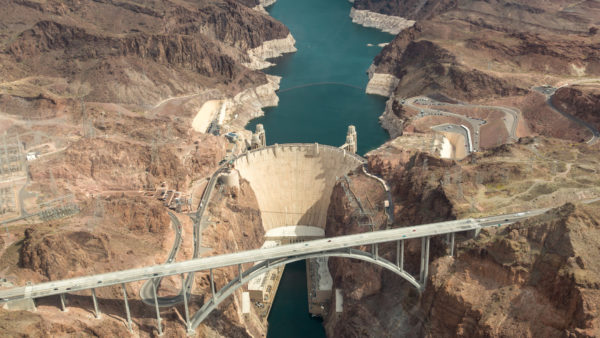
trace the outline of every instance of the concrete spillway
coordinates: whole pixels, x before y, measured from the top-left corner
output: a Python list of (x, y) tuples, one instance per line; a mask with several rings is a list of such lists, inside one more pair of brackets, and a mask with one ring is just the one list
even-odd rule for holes
[(249, 182), (256, 195), (261, 213), (265, 231), (286, 225), (309, 225), (324, 228), (331, 194), (336, 178), (346, 174), (364, 163), (364, 158), (335, 147), (317, 144), (286, 144), (284, 145), (275, 145), (252, 151), (234, 161), (234, 166), (239, 172), (240, 176)]

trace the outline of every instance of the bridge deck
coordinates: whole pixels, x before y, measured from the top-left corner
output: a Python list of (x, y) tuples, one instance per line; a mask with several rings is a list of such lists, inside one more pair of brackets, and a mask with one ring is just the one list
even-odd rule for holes
[(246, 263), (283, 258), (342, 249), (366, 245), (459, 232), (474, 230), (490, 226), (511, 224), (521, 219), (544, 213), (548, 208), (514, 214), (510, 214), (477, 219), (459, 220), (364, 233), (322, 239), (270, 248), (258, 249), (179, 262), (94, 275), (15, 288), (0, 291), (0, 302), (26, 298), (36, 298), (101, 287), (178, 274), (219, 268)]

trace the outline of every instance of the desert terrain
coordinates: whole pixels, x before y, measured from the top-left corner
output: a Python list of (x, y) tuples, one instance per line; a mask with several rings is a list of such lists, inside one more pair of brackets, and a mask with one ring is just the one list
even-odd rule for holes
[[(452, 257), (443, 238), (432, 240), (431, 273), (421, 294), (395, 274), (367, 263), (338, 258), (328, 260), (334, 289), (342, 290), (344, 312), (323, 315), (326, 336), (527, 337), (592, 337), (600, 335), (600, 269), (598, 262), (600, 207), (600, 3), (596, 1), (438, 1), (354, 0), (353, 10), (381, 14), (403, 28), (372, 61), (366, 93), (388, 97), (380, 121), (391, 139), (365, 155), (368, 171), (386, 180), (393, 200), (393, 224), (388, 224), (383, 206), (388, 195), (359, 169), (337, 179), (328, 200), (324, 230), (329, 237), (450, 220), (548, 208), (549, 212), (506, 227), (484, 230), (477, 236), (459, 236)], [(263, 108), (277, 105), (280, 78), (262, 72), (279, 55), (296, 51), (290, 30), (263, 10), (270, 3), (256, 0), (57, 1), (0, 0), (0, 137), (0, 289), (29, 284), (260, 248), (265, 236), (258, 192), (243, 178), (235, 188), (219, 182), (207, 203), (197, 245), (195, 215), (214, 172), (250, 146), (251, 132), (244, 129), (249, 120), (263, 114)], [(97, 289), (101, 316), (98, 320), (89, 292), (70, 292), (66, 297), (68, 315), (61, 311), (60, 297), (36, 299), (36, 310), (0, 307), (0, 331), (7, 336), (159, 336), (155, 310), (140, 297), (143, 281)], [(234, 292), (194, 333), (199, 337), (260, 337), (267, 334), (267, 322), (254, 310), (243, 316), (240, 291)], [(169, 336), (186, 336), (184, 306), (161, 307), (162, 329)], [(211, 287), (207, 271), (195, 275), (189, 310), (195, 312), (207, 301)], [(157, 292), (160, 297), (176, 297), (183, 285), (181, 276), (164, 277)], [(416, 274), (421, 247), (418, 240), (407, 241), (406, 270)], [(215, 271), (215, 286), (219, 289), (237, 277), (233, 267)], [(357, 210), (357, 201), (369, 201), (369, 227)], [(127, 293), (132, 319), (131, 332), (124, 317), (123, 292)], [(382, 246), (379, 254), (391, 258), (394, 248)]]

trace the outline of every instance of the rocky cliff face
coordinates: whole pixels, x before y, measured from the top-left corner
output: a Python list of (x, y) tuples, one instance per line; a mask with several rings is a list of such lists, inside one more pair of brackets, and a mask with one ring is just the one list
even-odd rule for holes
[[(336, 337), (347, 336), (402, 336), (408, 334), (407, 321), (418, 300), (418, 293), (415, 288), (399, 276), (371, 264), (350, 259), (330, 258), (329, 267), (334, 282), (333, 289), (341, 289), (343, 296), (343, 313), (337, 313), (330, 311), (325, 319), (325, 326), (328, 336)], [(340, 180), (334, 188), (328, 213), (326, 229), (326, 236), (338, 236), (386, 229), (384, 218), (372, 217), (373, 227), (366, 226), (358, 211), (357, 200), (352, 196), (357, 196), (359, 201), (370, 201), (369, 205), (382, 206), (386, 196), (382, 188), (373, 184), (372, 180), (365, 175), (350, 175), (350, 182)], [(428, 200), (435, 204), (449, 204), (443, 196), (422, 195), (423, 188), (418, 183), (414, 191), (403, 198), (399, 191), (399, 185), (392, 186), (396, 220), (400, 224), (409, 222), (409, 217), (416, 219), (427, 219), (427, 217), (449, 217), (439, 210), (434, 211), (439, 215), (435, 216), (433, 211), (421, 214), (417, 212), (410, 216), (407, 211), (413, 207), (409, 200), (420, 199), (425, 206)], [(401, 157), (397, 157), (395, 162), (373, 159), (374, 155), (370, 160), (370, 167), (372, 171), (387, 177), (403, 177), (407, 180), (413, 180), (408, 173), (400, 168), (407, 163)], [(414, 273), (418, 272), (419, 241), (406, 241), (405, 269)], [(388, 260), (395, 261), (395, 246), (381, 245), (378, 252)], [(432, 243), (434, 250), (438, 250), (438, 243)], [(382, 211), (376, 207), (372, 211)], [(367, 251), (371, 248), (361, 248)], [(353, 195), (346, 191), (353, 191)]]
[(425, 324), (421, 327), (423, 335), (432, 337), (521, 335), (525, 332), (531, 336), (559, 337), (568, 336), (591, 337), (600, 333), (600, 328), (598, 300), (600, 300), (598, 255), (597, 244), (599, 240), (598, 215), (597, 206), (576, 206), (568, 204), (544, 215), (502, 229), (485, 231), (480, 238), (469, 243), (456, 258), (446, 257), (439, 259), (433, 264), (431, 280), (421, 302)]
[(455, 219), (455, 212), (447, 194), (438, 181), (430, 179), (430, 173), (425, 172), (419, 164), (427, 160), (428, 170), (434, 170), (438, 171), (451, 170), (455, 165), (452, 161), (440, 159), (427, 154), (405, 148), (402, 145), (399, 149), (391, 145), (387, 147), (382, 147), (368, 155), (369, 167), (372, 172), (382, 177), (391, 184), (392, 196), (394, 203), (394, 210), (396, 223), (403, 225), (421, 224), (426, 223), (451, 219)]
[[(396, 100), (421, 95), (443, 96), (468, 102), (488, 102), (501, 99), (506, 104), (524, 110), (530, 100), (527, 96), (533, 86), (564, 83), (565, 77), (575, 77), (573, 82), (577, 83), (577, 77), (597, 77), (600, 72), (599, 37), (595, 32), (593, 16), (600, 14), (595, 6), (588, 4), (568, 4), (577, 8), (567, 13), (562, 6), (568, 3), (543, 6), (532, 1), (517, 4), (503, 1), (476, 1), (428, 2), (420, 9), (421, 2), (373, 1), (355, 1), (356, 8), (373, 10), (382, 13), (393, 13), (417, 20), (414, 26), (401, 31), (390, 44), (383, 48), (369, 69), (370, 82), (367, 88), (369, 93), (384, 95)], [(557, 127), (566, 122), (552, 116), (545, 116), (546, 121), (554, 120)], [(402, 131), (390, 124), (390, 134), (399, 135)], [(573, 139), (571, 131), (564, 138)], [(432, 5), (433, 11), (425, 10), (428, 5)], [(392, 107), (389, 103), (385, 114), (392, 116), (387, 110)], [(557, 114), (549, 111), (543, 115)], [(534, 124), (540, 121), (529, 121)]]
[[(222, 81), (238, 83), (243, 86), (253, 82), (259, 82), (261, 75), (248, 72), (230, 56), (226, 54), (224, 48), (210, 39), (201, 36), (134, 33), (124, 37), (105, 35), (90, 32), (76, 26), (72, 26), (51, 21), (40, 21), (32, 28), (21, 33), (17, 39), (8, 48), (7, 52), (18, 62), (24, 62), (37, 75), (59, 75), (55, 72), (61, 68), (60, 64), (50, 65), (42, 60), (46, 54), (61, 53), (63, 58), (99, 65), (106, 64), (109, 58), (142, 60), (153, 63), (166, 71), (165, 67), (190, 71), (204, 77)], [(91, 91), (89, 99), (94, 100), (117, 102), (114, 97), (103, 97)], [(89, 66), (84, 68), (76, 67), (68, 70), (76, 73), (98, 70)], [(251, 78), (240, 80), (239, 76)], [(57, 63), (66, 61), (60, 58)]]
[[(17, 244), (14, 248), (18, 248), (18, 264), (22, 271), (15, 270), (15, 267), (5, 266), (12, 270), (35, 281), (64, 279), (83, 275), (136, 267), (149, 261), (147, 255), (155, 250), (160, 251), (162, 244), (169, 247), (170, 243), (162, 243), (171, 231), (170, 220), (164, 208), (158, 201), (143, 199), (139, 197), (114, 196), (105, 199), (101, 197), (83, 206), (79, 217), (70, 220), (71, 227), (65, 226), (64, 221), (58, 220), (39, 224), (34, 228), (27, 228), (24, 232), (24, 238), (21, 244)], [(152, 246), (144, 248), (144, 241)], [(12, 259), (6, 255), (7, 260)], [(33, 271), (36, 275), (29, 274)]]
[[(154, 196), (154, 190), (161, 185), (197, 199), (207, 178), (224, 158), (229, 144), (225, 138), (193, 131), (191, 121), (206, 101), (227, 100), (226, 123), (238, 117), (245, 121), (260, 113), (261, 107), (277, 104), (278, 79), (246, 66), (253, 61), (262, 62), (278, 53), (292, 51), (294, 41), (286, 27), (256, 8), (265, 1), (226, 0), (127, 2), (107, 0), (89, 1), (1, 1), (0, 24), (0, 132), (10, 138), (17, 135), (25, 152), (39, 153), (40, 157), (28, 163), (28, 180), (18, 177), (17, 191), (22, 188), (24, 216), (32, 215), (63, 200), (77, 206), (81, 212), (47, 221), (32, 216), (16, 225), (9, 235), (2, 237), (0, 271), (16, 285), (58, 279), (163, 263), (175, 237), (167, 207)], [(12, 320), (13, 313), (0, 309), (0, 330), (11, 335), (71, 335), (81, 331), (86, 335), (122, 336), (128, 334), (123, 322), (124, 313), (121, 287), (98, 288), (101, 310), (108, 315), (93, 323), (88, 310), (93, 307), (89, 293), (67, 294), (69, 316), (57, 315), (56, 298), (43, 299), (38, 302), (38, 315), (21, 314), (22, 322)], [(249, 187), (243, 184), (241, 190), (218, 192), (224, 216), (219, 228), (204, 229), (204, 244), (213, 248), (215, 254), (260, 247), (263, 233), (255, 199)], [(239, 293), (229, 301), (199, 329), (199, 336), (262, 336), (265, 325), (253, 315), (248, 318), (241, 316)], [(154, 336), (157, 332), (153, 310), (138, 299), (139, 282), (126, 285), (136, 336)], [(186, 335), (181, 321), (182, 307), (161, 310), (165, 332), (177, 336)], [(176, 215), (182, 226), (183, 243), (175, 259), (189, 259), (193, 250), (191, 219), (183, 213)], [(199, 274), (191, 306), (193, 312), (203, 304), (208, 286), (208, 276)], [(164, 280), (158, 293), (166, 295), (177, 291), (180, 282), (177, 276)], [(237, 271), (217, 271), (216, 282), (222, 287)]]
[(592, 85), (575, 85), (575, 86), (559, 88), (552, 98), (553, 104), (563, 110), (593, 125), (596, 129), (600, 128), (600, 87)]
[[(290, 33), (282, 24), (269, 17), (232, 0), (214, 2), (184, 2), (174, 3), (166, 1), (135, 5), (111, 1), (73, 3), (66, 6), (60, 2), (51, 1), (43, 3), (18, 2), (6, 1), (3, 34), (4, 38), (0, 45), (3, 66), (0, 71), (9, 81), (28, 76), (48, 76), (87, 83), (88, 88), (77, 93), (69, 93), (56, 87), (52, 90), (58, 97), (86, 96), (86, 100), (135, 104), (154, 103), (167, 97), (196, 92), (220, 85), (231, 94), (266, 83), (264, 74), (249, 70), (241, 64), (250, 62), (249, 50), (260, 47), (267, 41), (285, 39)], [(110, 24), (105, 17), (113, 17), (119, 24)]]
[(407, 18), (415, 20), (418, 19), (424, 19), (451, 9), (457, 6), (457, 1), (451, 0), (440, 0), (423, 2), (419, 1), (381, 0), (354, 0), (354, 4), (353, 7), (358, 10), (365, 10), (390, 16), (395, 16)]
[[(430, 41), (409, 42), (402, 50), (394, 50), (395, 43), (385, 47), (376, 60), (374, 74), (389, 71), (397, 80), (396, 88), (393, 93), (394, 96), (407, 97), (437, 93), (443, 88), (443, 92), (449, 96), (471, 100), (482, 97), (506, 96), (524, 94), (526, 90), (504, 80), (473, 69), (469, 69), (458, 63), (456, 56), (440, 46)], [(390, 54), (398, 54), (398, 59), (393, 58)]]
[[(218, 193), (210, 210), (211, 219), (215, 220), (214, 224), (203, 231), (203, 246), (210, 248), (212, 255), (222, 254), (260, 248), (264, 240), (264, 231), (257, 200), (255, 195), (247, 181), (241, 180), (239, 188), (223, 188), (223, 196)], [(225, 336), (251, 336), (256, 337), (264, 335), (266, 331), (266, 323), (252, 310), (251, 315), (247, 317), (242, 315), (241, 308), (243, 287), (230, 297), (224, 301), (217, 311), (213, 312), (201, 326), (199, 332), (199, 336), (207, 336), (210, 331), (215, 329)], [(237, 277), (237, 266), (216, 270), (215, 282), (218, 289)], [(199, 295), (202, 295), (203, 302), (207, 302), (210, 291), (210, 285), (207, 273), (201, 273), (198, 282)], [(237, 332), (232, 329), (239, 325)], [(244, 268), (249, 268), (252, 264), (247, 264)]]
[[(447, 257), (447, 246), (440, 237), (432, 237), (430, 275), (425, 293), (420, 298), (409, 284), (393, 274), (368, 264), (341, 259), (331, 260), (329, 268), (334, 279), (334, 288), (341, 288), (345, 299), (343, 313), (330, 313), (325, 320), (326, 331), (332, 336), (497, 336), (502, 335), (561, 336), (566, 332), (579, 336), (595, 336), (600, 312), (595, 304), (598, 288), (593, 280), (600, 270), (595, 264), (596, 258), (598, 213), (595, 205), (567, 205), (542, 216), (505, 228), (487, 230), (474, 240), (466, 235), (457, 237), (457, 258)], [(572, 146), (570, 142), (541, 139), (523, 139), (517, 144), (498, 147), (460, 161), (442, 160), (410, 143), (419, 141), (418, 137), (402, 136), (367, 154), (370, 170), (385, 178), (391, 186), (395, 210), (395, 227), (513, 212), (551, 206), (594, 196), (600, 193), (573, 189), (574, 180), (584, 179), (576, 165), (590, 169), (600, 164), (597, 160), (583, 164), (596, 150), (585, 145), (572, 145), (576, 148), (568, 151), (571, 164), (558, 164), (561, 150)], [(357, 225), (355, 202), (345, 193), (341, 182), (334, 189), (328, 214), (327, 233), (336, 235), (370, 231)], [(420, 241), (406, 241), (405, 270), (418, 276)], [(395, 247), (382, 245), (378, 253), (391, 261), (395, 261)], [(375, 205), (383, 200), (370, 195), (368, 199)], [(360, 200), (367, 200), (361, 193)]]
[(25, 237), (20, 256), (20, 266), (37, 272), (43, 275), (50, 280), (66, 279), (73, 276), (73, 272), (93, 268), (97, 268), (96, 264), (106, 263), (112, 258), (108, 246), (109, 237), (105, 235), (96, 235), (83, 231), (65, 234), (49, 235), (41, 234), (32, 228), (25, 230)]

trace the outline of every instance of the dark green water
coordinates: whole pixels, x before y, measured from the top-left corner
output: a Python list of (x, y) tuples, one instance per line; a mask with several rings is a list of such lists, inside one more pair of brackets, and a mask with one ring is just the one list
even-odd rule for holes
[(286, 265), (277, 293), (275, 300), (268, 319), (269, 323), (269, 329), (267, 334), (267, 338), (278, 338), (283, 337), (287, 338), (300, 337), (325, 337), (325, 333), (322, 325), (322, 320), (318, 318), (312, 318), (308, 312), (308, 304), (306, 284), (306, 272), (305, 261), (300, 261)]
[[(358, 149), (360, 154), (377, 147), (388, 139), (388, 134), (379, 126), (378, 117), (385, 108), (385, 98), (364, 94), (368, 78), (366, 71), (380, 49), (377, 44), (390, 41), (393, 37), (386, 33), (353, 24), (349, 16), (351, 5), (347, 0), (279, 0), (268, 9), (272, 16), (285, 24), (290, 30), (296, 41), (297, 52), (285, 55), (275, 60), (277, 65), (266, 70), (270, 74), (283, 76), (279, 93), (280, 102), (277, 107), (265, 109), (265, 116), (251, 121), (247, 128), (254, 131), (256, 123), (261, 123), (265, 126), (268, 143), (313, 142), (338, 146), (344, 144), (348, 124), (355, 124), (358, 135)], [(370, 48), (367, 44), (375, 45)]]
[[(282, 76), (279, 106), (265, 110), (265, 116), (251, 121), (247, 129), (254, 130), (256, 124), (261, 123), (265, 126), (268, 143), (315, 142), (337, 146), (344, 144), (348, 124), (355, 125), (358, 133), (358, 153), (363, 154), (385, 142), (389, 136), (378, 124), (378, 117), (385, 109), (385, 98), (364, 94), (368, 78), (365, 72), (380, 49), (377, 44), (391, 41), (392, 35), (353, 24), (348, 16), (352, 5), (346, 0), (278, 0), (269, 10), (270, 14), (288, 27), (296, 40), (297, 53), (284, 55), (276, 60), (277, 65), (266, 70), (269, 74)], [(286, 266), (269, 318), (269, 329), (267, 334), (268, 338), (326, 337), (320, 320), (311, 318), (308, 313), (305, 262), (301, 261)], [(371, 43), (374, 47), (366, 46)]]

